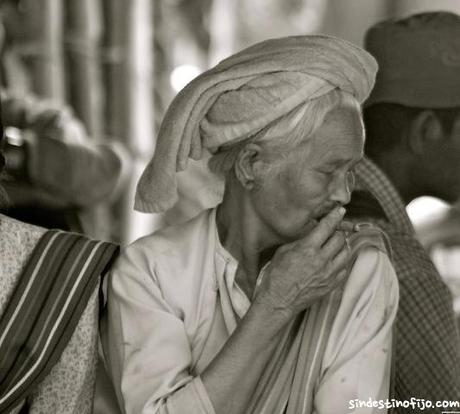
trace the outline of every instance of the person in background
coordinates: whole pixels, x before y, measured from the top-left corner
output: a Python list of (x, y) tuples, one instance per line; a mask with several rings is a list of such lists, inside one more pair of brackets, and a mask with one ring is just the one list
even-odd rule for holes
[[(31, 413), (88, 414), (92, 413), (97, 359), (98, 318), (99, 312), (99, 280), (117, 255), (118, 247), (110, 243), (91, 240), (78, 234), (46, 229), (18, 221), (0, 213), (0, 413)], [(4, 140), (3, 127), (0, 118), (0, 170), (5, 166), (5, 159), (2, 153), (2, 144)], [(6, 194), (1, 188), (4, 176), (0, 176), (0, 205), (8, 203)]]
[(16, 0), (0, 0), (0, 80), (3, 103), (3, 119), (6, 130), (6, 139), (4, 143), (4, 152), (8, 161), (6, 171), (7, 177), (3, 185), (9, 196), (10, 203), (2, 212), (23, 221), (49, 228), (57, 228), (85, 233), (93, 237), (115, 240), (120, 240), (118, 224), (111, 219), (108, 204), (114, 202), (126, 183), (130, 172), (131, 160), (125, 148), (120, 142), (88, 136), (85, 128), (70, 107), (39, 97), (33, 97), (30, 68), (21, 52), (28, 40), (34, 44), (36, 39), (29, 38), (31, 32), (24, 25), (23, 4)]
[(59, 228), (64, 230), (85, 231), (79, 219), (79, 213), (100, 203), (114, 199), (121, 189), (129, 173), (129, 157), (122, 145), (111, 141), (96, 141), (89, 138), (82, 123), (74, 116), (69, 108), (56, 105), (48, 101), (30, 97), (18, 97), (2, 89), (1, 94), (3, 103), (2, 112), (3, 122), (8, 134), (2, 148), (7, 161), (6, 170), (9, 179), (5, 179), (3, 185), (9, 197), (9, 207), (2, 209), (4, 213), (23, 221), (49, 228)]
[(187, 158), (202, 159), (205, 148), (214, 154), (208, 162), (212, 172), (226, 182), (224, 196), (217, 208), (206, 209), (188, 222), (167, 228), (136, 241), (124, 251), (108, 279), (108, 309), (105, 342), (108, 368), (124, 413), (212, 414), (217, 413), (377, 413), (377, 407), (357, 408), (354, 400), (387, 399), (391, 376), (392, 328), (398, 301), (397, 281), (378, 230), (347, 226), (342, 220), (353, 185), (352, 167), (362, 157), (364, 136), (360, 105), (371, 90), (377, 66), (369, 53), (343, 40), (325, 36), (300, 36), (268, 40), (235, 54), (193, 80), (175, 97), (161, 125), (155, 152), (138, 185), (135, 207), (145, 212), (166, 211), (178, 201), (176, 170), (185, 170)]
[[(417, 240), (405, 207), (418, 196), (434, 196), (451, 203), (460, 198), (460, 17), (450, 12), (430, 12), (410, 16), (399, 20), (388, 20), (371, 27), (366, 34), (365, 47), (377, 60), (379, 67), (375, 87), (365, 105), (364, 120), (367, 136), (365, 147), (366, 158), (356, 167), (357, 187), (348, 210), (350, 216), (377, 224), (389, 235), (394, 255), (394, 263), (400, 286), (400, 303), (396, 325), (395, 378), (395, 398), (406, 401), (413, 397), (434, 401), (460, 401), (460, 343), (454, 317), (451, 294), (438, 273), (425, 250)], [(403, 413), (412, 413), (412, 409), (397, 409)]]

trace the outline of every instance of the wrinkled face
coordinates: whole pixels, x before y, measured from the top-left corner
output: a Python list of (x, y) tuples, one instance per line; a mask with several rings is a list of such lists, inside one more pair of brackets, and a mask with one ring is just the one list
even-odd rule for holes
[(257, 214), (266, 228), (281, 241), (286, 242), (296, 239), (307, 231), (319, 219), (335, 207), (349, 203), (353, 178), (351, 169), (363, 156), (364, 134), (362, 121), (358, 105), (347, 104), (332, 111), (326, 116), (323, 123), (312, 136), (288, 155), (281, 163), (265, 174), (260, 185), (252, 191), (252, 202)]

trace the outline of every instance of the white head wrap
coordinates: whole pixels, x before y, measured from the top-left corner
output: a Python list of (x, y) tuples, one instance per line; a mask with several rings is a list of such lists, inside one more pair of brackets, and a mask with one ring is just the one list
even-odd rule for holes
[(268, 40), (250, 47), (226, 59), (213, 68), (197, 77), (178, 94), (168, 109), (160, 128), (155, 153), (145, 170), (138, 184), (134, 209), (145, 212), (162, 212), (171, 208), (178, 200), (176, 172), (184, 170), (189, 157), (199, 161), (204, 154), (203, 149), (213, 150), (224, 144), (235, 143), (252, 136), (272, 122), (282, 117), (303, 103), (321, 96), (337, 88), (349, 93), (361, 103), (365, 100), (373, 87), (377, 65), (374, 59), (362, 49), (346, 41), (332, 37), (316, 35), (291, 37)]

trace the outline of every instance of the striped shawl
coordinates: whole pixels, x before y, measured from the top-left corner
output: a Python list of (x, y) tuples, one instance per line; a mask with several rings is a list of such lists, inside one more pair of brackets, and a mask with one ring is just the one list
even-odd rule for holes
[(53, 366), (57, 363), (71, 336), (89, 299), (97, 287), (100, 277), (108, 267), (118, 251), (118, 247), (110, 243), (90, 240), (80, 235), (52, 230), (45, 233), (37, 244), (26, 266), (0, 319), (0, 414), (9, 412), (27, 398), (50, 372)]

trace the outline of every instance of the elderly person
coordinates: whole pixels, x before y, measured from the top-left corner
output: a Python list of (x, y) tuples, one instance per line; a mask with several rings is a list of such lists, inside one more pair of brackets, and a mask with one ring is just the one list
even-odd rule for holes
[[(396, 278), (377, 230), (352, 231), (348, 245), (340, 226), (351, 193), (353, 165), (362, 157), (364, 136), (359, 106), (371, 89), (377, 65), (369, 54), (348, 42), (324, 36), (303, 36), (270, 40), (253, 46), (225, 60), (190, 83), (173, 101), (162, 124), (155, 155), (138, 185), (136, 208), (145, 211), (163, 211), (173, 206), (177, 199), (175, 170), (185, 168), (186, 157), (201, 158), (206, 148), (214, 154), (209, 163), (211, 170), (225, 179), (225, 192), (221, 204), (180, 225), (167, 228), (132, 243), (116, 263), (109, 280), (107, 353), (108, 363), (119, 400), (126, 413), (353, 413), (356, 401), (388, 397), (390, 382), (393, 321), (399, 300)], [(358, 412), (377, 412), (371, 406)]]
[[(100, 277), (117, 253), (117, 246), (110, 243), (94, 241), (73, 233), (51, 230), (24, 223), (0, 214), (0, 413), (73, 413), (90, 414), (92, 410), (97, 359), (98, 299)], [(0, 150), (3, 142), (3, 127), (0, 121)], [(5, 193), (1, 191), (0, 204), (6, 204)], [(5, 164), (4, 156), (0, 153), (0, 171)]]

